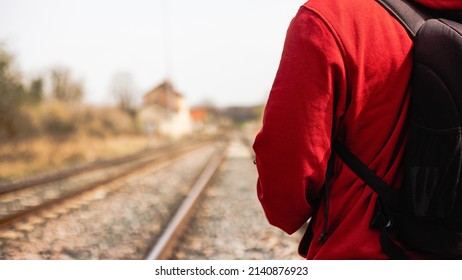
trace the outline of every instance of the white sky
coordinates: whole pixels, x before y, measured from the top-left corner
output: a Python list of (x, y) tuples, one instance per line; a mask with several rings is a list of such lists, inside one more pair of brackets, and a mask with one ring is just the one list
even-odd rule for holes
[(0, 0), (0, 40), (15, 57), (18, 67), (26, 77), (32, 77), (45, 73), (54, 66), (64, 66), (70, 69), (74, 78), (84, 82), (87, 103), (103, 104), (113, 101), (110, 92), (111, 81), (115, 73), (126, 72), (131, 74), (140, 96), (169, 76), (176, 87), (192, 106), (208, 99), (218, 106), (241, 105), (252, 105), (265, 102), (277, 69), (287, 28), (291, 20), (304, 0), (237, 0), (231, 1), (213, 0), (5, 0)]

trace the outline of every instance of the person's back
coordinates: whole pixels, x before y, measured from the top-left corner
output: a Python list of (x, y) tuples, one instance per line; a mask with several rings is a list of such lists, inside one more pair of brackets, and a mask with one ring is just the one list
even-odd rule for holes
[[(313, 259), (386, 259), (379, 241), (379, 232), (369, 228), (375, 209), (376, 194), (339, 159), (335, 158), (333, 178), (329, 198), (329, 207), (325, 208), (325, 196), (321, 192), (331, 151), (331, 141), (334, 137), (343, 143), (363, 162), (389, 185), (399, 187), (402, 182), (403, 143), (406, 139), (406, 120), (409, 102), (408, 84), (412, 66), (412, 41), (401, 24), (374, 0), (311, 0), (302, 7), (290, 26), (279, 70), (265, 111), (263, 128), (257, 136), (254, 145), (259, 176), (258, 195), (269, 221), (289, 233), (296, 231), (312, 214), (316, 198), (321, 197), (319, 208), (314, 217), (313, 229), (314, 235), (307, 258)], [(436, 8), (462, 8), (462, 1), (417, 0), (418, 2)], [(325, 240), (318, 240), (322, 233), (327, 233)], [(323, 209), (328, 209), (328, 221)]]

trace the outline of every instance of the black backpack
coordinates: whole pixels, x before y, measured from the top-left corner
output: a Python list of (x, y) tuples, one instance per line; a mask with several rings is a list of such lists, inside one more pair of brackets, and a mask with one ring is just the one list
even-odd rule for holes
[(389, 234), (393, 229), (397, 234), (398, 240), (411, 249), (429, 253), (438, 258), (462, 258), (462, 94), (462, 17), (456, 13), (447, 13), (431, 11), (415, 4), (400, 0), (376, 0), (400, 21), (414, 41), (413, 70), (411, 80), (411, 96), (408, 139), (405, 152), (405, 181), (399, 193), (394, 191), (372, 172), (338, 141), (334, 141), (334, 150), (351, 169), (379, 194), (376, 215), (370, 226), (382, 230), (381, 241), (383, 249), (391, 258), (400, 259), (406, 258), (402, 250), (391, 241)]
[[(434, 258), (462, 258), (462, 97), (462, 18), (460, 13), (449, 13), (432, 11), (418, 5), (401, 0), (376, 0), (385, 8), (405, 27), (414, 42), (413, 70), (411, 80), (411, 97), (408, 134), (404, 158), (405, 170), (404, 184), (398, 192), (388, 185), (349, 151), (341, 142), (334, 140), (332, 144), (333, 150), (360, 178), (378, 194), (375, 218), (371, 222), (371, 227), (381, 231), (380, 241), (384, 252), (392, 259), (408, 259), (407, 255), (390, 237), (395, 233), (400, 243), (408, 249), (427, 253)], [(333, 167), (331, 158), (326, 175), (325, 192), (328, 208), (329, 183)], [(307, 252), (302, 247), (311, 241), (312, 233), (308, 230), (299, 248), (302, 254)], [(320, 242), (327, 231), (326, 224)]]

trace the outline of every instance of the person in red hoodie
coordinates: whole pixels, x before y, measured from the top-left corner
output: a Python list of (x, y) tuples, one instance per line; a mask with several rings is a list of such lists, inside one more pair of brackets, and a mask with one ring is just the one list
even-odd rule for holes
[[(369, 227), (374, 212), (377, 195), (347, 166), (336, 156), (334, 160), (329, 203), (329, 207), (325, 208), (325, 195), (321, 194), (331, 153), (331, 141), (335, 137), (390, 186), (400, 187), (403, 177), (402, 163), (404, 142), (406, 138), (406, 119), (409, 102), (408, 84), (412, 66), (412, 41), (401, 24), (374, 0), (311, 0), (301, 7), (289, 27), (279, 68), (265, 109), (262, 129), (256, 137), (254, 147), (259, 178), (257, 184), (258, 196), (269, 222), (291, 235), (311, 218), (314, 237), (305, 258), (310, 259), (389, 259), (382, 249), (379, 239), (380, 232)], [(462, 0), (414, 0), (419, 3), (434, 9), (462, 9)], [(318, 207), (314, 202), (320, 198)], [(326, 216), (323, 209), (329, 209)], [(316, 207), (322, 210), (314, 212)]]

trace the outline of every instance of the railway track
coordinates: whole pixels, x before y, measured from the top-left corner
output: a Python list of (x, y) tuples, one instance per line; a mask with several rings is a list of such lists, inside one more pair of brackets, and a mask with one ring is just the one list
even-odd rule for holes
[(0, 230), (6, 228), (11, 227), (14, 223), (63, 204), (67, 201), (78, 198), (91, 192), (96, 192), (100, 189), (104, 188), (112, 183), (134, 175), (147, 169), (162, 165), (174, 160), (186, 153), (204, 146), (210, 143), (210, 141), (193, 141), (185, 143), (180, 143), (180, 145), (166, 146), (155, 150), (151, 150), (122, 158), (103, 162), (96, 163), (44, 177), (20, 182), (9, 185), (0, 186)]
[(226, 157), (219, 170), (208, 185), (190, 220), (177, 235), (172, 237), (175, 244), (171, 250), (159, 255), (159, 259), (187, 260), (218, 259), (300, 259), (297, 253), (298, 243), (304, 231), (300, 231), (292, 236), (288, 236), (280, 230), (269, 224), (258, 201), (255, 187), (257, 179), (256, 169), (253, 163), (254, 155), (251, 145), (251, 138), (236, 132), (232, 137), (226, 153)]
[(104, 160), (100, 160), (86, 164), (67, 169), (23, 179), (4, 184), (0, 184), (0, 195), (25, 189), (34, 187), (35, 186), (47, 184), (77, 176), (94, 171), (121, 165), (136, 161), (138, 161), (168, 149), (181, 146), (186, 146), (198, 141), (203, 141), (203, 139), (194, 139), (177, 143), (174, 145), (168, 143), (156, 148), (149, 148), (136, 153), (114, 159)]
[(191, 191), (182, 203), (158, 240), (155, 246), (150, 250), (145, 259), (150, 260), (160, 260), (167, 259), (171, 254), (174, 246), (188, 222), (193, 212), (195, 207), (208, 183), (215, 173), (223, 160), (225, 156), (225, 151), (221, 148), (213, 157), (209, 162), (191, 189)]
[(226, 141), (219, 140), (199, 145), (175, 156), (171, 151), (167, 160), (149, 166), (143, 171), (138, 171), (127, 178), (121, 179), (62, 202), (55, 206), (47, 207), (15, 221), (0, 229), (0, 259), (143, 259), (147, 254), (149, 245), (160, 239), (163, 231), (184, 199), (192, 199), (191, 190), (197, 190), (197, 182), (206, 180), (204, 173), (211, 173), (209, 162), (218, 162), (217, 156), (224, 153)]
[(252, 162), (253, 155), (249, 153), (247, 141), (235, 134), (229, 142), (219, 141), (192, 148), (176, 157), (170, 152), (166, 160), (152, 165), (99, 187), (19, 218), (0, 229), (0, 259), (196, 259), (297, 259), (296, 250), (298, 237), (293, 241), (276, 229), (267, 224), (255, 195), (255, 168)]

